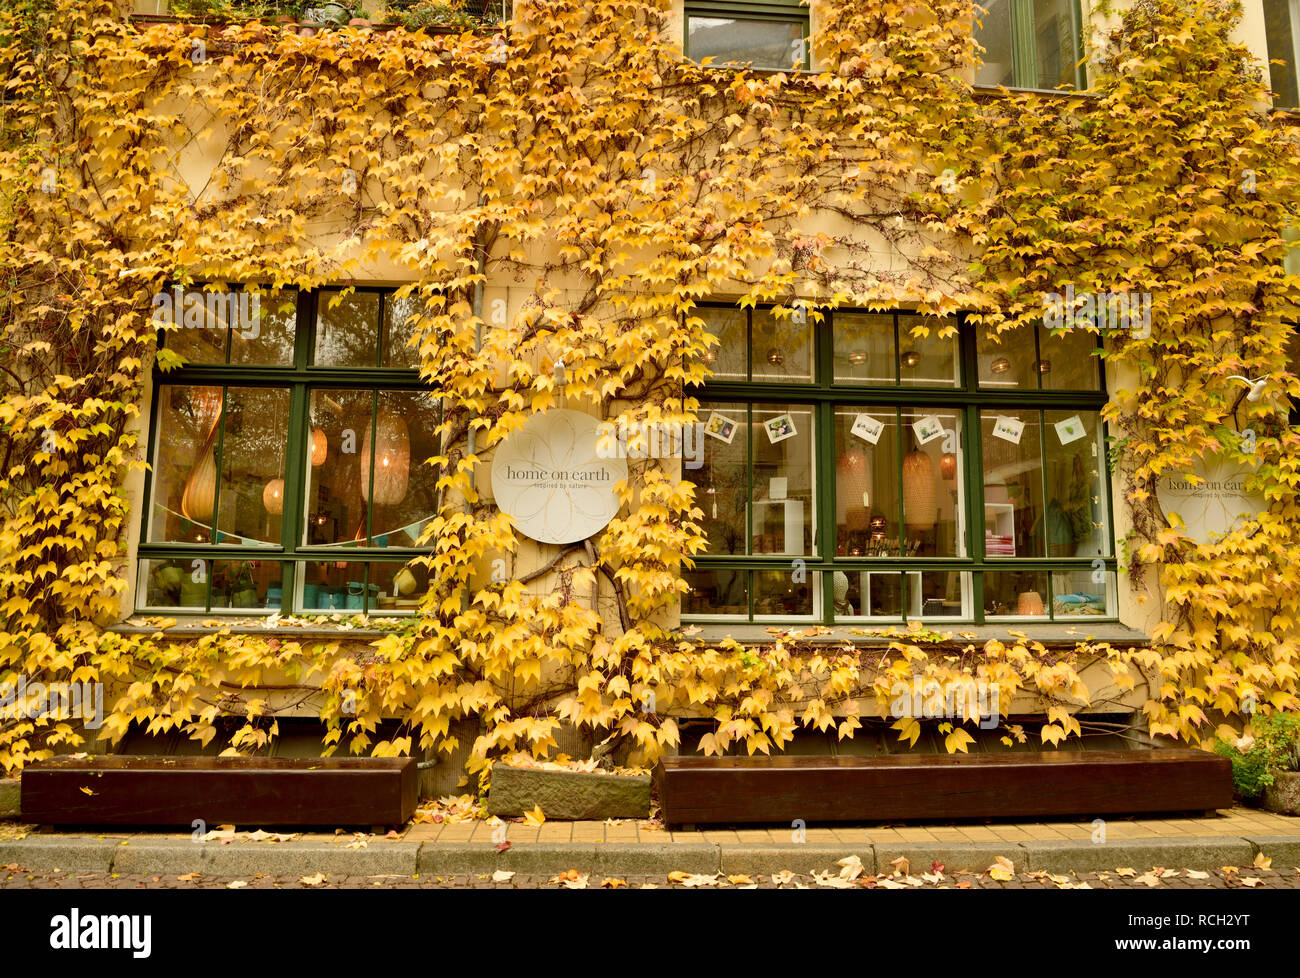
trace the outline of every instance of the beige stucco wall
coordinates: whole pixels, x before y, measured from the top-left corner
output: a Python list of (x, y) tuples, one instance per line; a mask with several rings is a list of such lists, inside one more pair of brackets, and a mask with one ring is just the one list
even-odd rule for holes
[[(1144, 632), (1158, 620), (1158, 603), (1131, 586), (1125, 573), (1121, 570), (1118, 591), (1120, 621)], [(490, 320), (500, 301), (504, 303), (507, 320), (512, 321), (532, 292), (532, 283), (505, 279), (491, 280), (484, 294), (485, 318)], [(182, 174), (195, 186), (203, 186), (223, 143), (219, 132), (204, 141), (189, 146), (182, 159)], [(127, 579), (134, 584), (136, 565), (135, 554), (145, 513), (144, 472), (136, 469), (127, 478), (126, 491), (132, 503), (132, 521), (128, 531), (130, 557)], [(1261, 0), (1245, 0), (1245, 17), (1239, 30), (1240, 39), (1250, 47), (1262, 64), (1267, 60)], [(372, 263), (357, 274), (357, 283), (398, 285), (408, 278), (401, 266), (393, 263)], [(1122, 539), (1130, 528), (1122, 484), (1113, 478), (1110, 490), (1113, 503), (1115, 540)], [(548, 559), (552, 551), (525, 543), (514, 571), (524, 575)], [(825, 219), (809, 223), (808, 233), (846, 234), (855, 231), (851, 226)], [(1113, 390), (1133, 385), (1125, 367), (1107, 366), (1107, 386)], [(680, 38), (683, 3), (675, 0), (668, 27), (669, 35)], [(140, 422), (142, 458), (147, 446), (150, 405), (146, 399)], [(883, 268), (901, 260), (899, 255), (881, 245), (874, 253)], [(548, 594), (554, 582), (543, 577), (529, 589), (538, 594)], [(161, 1), (137, 0), (138, 12), (156, 13)], [(134, 595), (129, 589), (123, 600), (124, 613), (133, 607)], [(819, 3), (814, 3), (812, 13), (813, 30), (817, 27)], [(332, 236), (328, 228), (317, 228), (326, 244)], [(564, 291), (566, 283), (559, 281), (550, 283)], [(479, 484), (486, 489), (489, 480), (480, 477)], [(1155, 581), (1147, 581), (1148, 595)], [(1105, 26), (1094, 20), (1095, 26)]]

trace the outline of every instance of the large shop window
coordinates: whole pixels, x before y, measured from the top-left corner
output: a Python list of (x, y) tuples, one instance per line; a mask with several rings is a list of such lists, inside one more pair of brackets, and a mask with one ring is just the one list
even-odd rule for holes
[(359, 288), (349, 294), (338, 290), (267, 293), (168, 290), (155, 299), (155, 316), (176, 323), (162, 333), (163, 348), (186, 359), (184, 366), (156, 375), (150, 442), (149, 505), (139, 552), (136, 605), (140, 610), (397, 614), (414, 608), (428, 575), (418, 562), (420, 532), (435, 513), (435, 470), (422, 462), (437, 454), (438, 405), (419, 381), (409, 325), (416, 300), (398, 299), (386, 290)]
[(740, 65), (751, 63), (755, 68), (786, 70), (810, 67), (809, 12), (807, 7), (780, 0), (763, 3), (738, 2), (734, 0), (688, 0), (684, 7), (684, 50), (687, 57), (699, 63), (710, 56), (714, 65)]
[(1081, 19), (1079, 0), (982, 0), (987, 13), (980, 16), (981, 25), (976, 28), (976, 39), (985, 50), (976, 77), (976, 84), (1050, 90), (1063, 86), (1086, 88), (1086, 77), (1082, 66)]
[(1300, 0), (1263, 0), (1271, 86), (1276, 95), (1275, 105), (1280, 108), (1295, 108), (1300, 105), (1300, 88), (1297, 81), (1297, 65), (1300, 61)]
[(720, 342), (709, 355), (712, 379), (698, 391), (705, 436), (700, 468), (692, 474), (709, 546), (688, 577), (694, 591), (683, 601), (683, 617), (693, 620), (799, 620), (861, 624), (902, 621), (1069, 620), (1115, 617), (1116, 596), (1105, 439), (1099, 412), (1105, 402), (1095, 333), (1043, 329), (995, 345), (955, 319), (838, 311), (819, 323), (766, 309), (708, 306), (698, 311)]

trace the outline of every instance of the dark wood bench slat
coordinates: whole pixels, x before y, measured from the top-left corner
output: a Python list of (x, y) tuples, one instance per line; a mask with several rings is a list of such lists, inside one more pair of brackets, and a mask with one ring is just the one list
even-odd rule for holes
[(656, 772), (662, 816), (667, 824), (790, 822), (799, 818), (810, 824), (826, 822), (1109, 815), (1169, 811), (1213, 810), (1232, 806), (1231, 768), (1227, 759), (1204, 751), (1171, 749), (1143, 751), (1061, 751), (942, 756), (935, 755), (723, 757), (664, 757)]
[(330, 758), (140, 757), (108, 755), (82, 759), (56, 758), (27, 767), (21, 782), (21, 811), (24, 821), (56, 825), (94, 824), (191, 827), (197, 818), (213, 828), (220, 824), (253, 825), (399, 825), (413, 816), (418, 800), (417, 766), (414, 758)]

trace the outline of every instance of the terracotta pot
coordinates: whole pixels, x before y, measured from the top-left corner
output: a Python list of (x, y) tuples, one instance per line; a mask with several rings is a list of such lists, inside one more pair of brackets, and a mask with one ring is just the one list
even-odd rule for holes
[(364, 18), (351, 18), (348, 22), (349, 26), (359, 27), (366, 26), (371, 26), (371, 20)]
[(1262, 807), (1273, 812), (1290, 815), (1300, 815), (1300, 772), (1280, 772), (1274, 772), (1274, 783), (1265, 790), (1261, 799)]

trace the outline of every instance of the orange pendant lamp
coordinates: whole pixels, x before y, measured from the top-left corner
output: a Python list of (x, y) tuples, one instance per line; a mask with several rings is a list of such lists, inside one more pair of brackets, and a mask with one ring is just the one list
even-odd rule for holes
[(408, 428), (403, 418), (393, 411), (381, 409), (375, 427), (375, 447), (373, 463), (373, 486), (371, 471), (371, 432), (367, 428), (360, 457), (361, 492), (364, 499), (379, 505), (392, 505), (401, 501), (407, 490), (409, 473), (410, 445)]
[(325, 432), (320, 428), (314, 428), (312, 434), (311, 463), (312, 467), (318, 467), (326, 461), (328, 450), (328, 440)]
[(935, 472), (932, 460), (927, 453), (916, 448), (904, 458), (902, 470), (904, 522), (909, 529), (920, 530), (930, 530), (935, 526), (938, 513)]
[(218, 387), (196, 388), (191, 396), (197, 430), (204, 442), (198, 454), (198, 460), (186, 480), (180, 504), (181, 513), (187, 518), (197, 523), (208, 524), (212, 520), (216, 493), (216, 470), (215, 447), (222, 407), (222, 389)]

